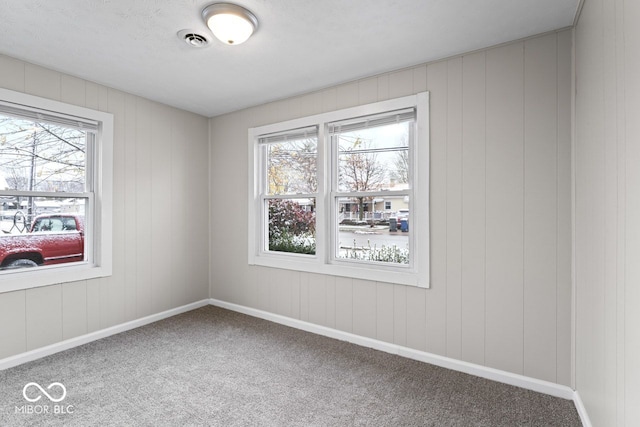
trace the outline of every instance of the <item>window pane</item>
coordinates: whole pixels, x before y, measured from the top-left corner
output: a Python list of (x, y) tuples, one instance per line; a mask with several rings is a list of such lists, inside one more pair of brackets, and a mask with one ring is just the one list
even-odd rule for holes
[(268, 241), (266, 250), (304, 254), (315, 254), (316, 250), (316, 229), (315, 198), (310, 199), (304, 198), (293, 198), (291, 199), (270, 199), (266, 201), (268, 212)]
[(283, 142), (264, 144), (266, 152), (267, 194), (273, 195), (292, 194), (311, 194), (317, 192), (317, 137), (311, 137)]
[(75, 129), (0, 115), (0, 190), (8, 189), (24, 191), (65, 192), (85, 192), (86, 142), (86, 132)]
[(64, 198), (21, 197), (0, 197), (0, 270), (4, 270), (82, 261), (86, 259), (84, 248), (84, 217), (88, 200), (84, 198), (69, 199)]
[[(394, 195), (383, 198), (336, 198), (338, 231), (336, 254), (336, 258), (343, 259), (398, 264), (409, 264), (409, 235), (410, 231), (409, 222), (409, 197), (400, 195)], [(394, 210), (390, 211), (384, 209), (387, 201)]]
[(333, 137), (337, 138), (338, 152), (338, 191), (343, 192), (375, 191), (390, 190), (403, 190), (409, 188), (409, 147), (410, 127), (414, 122), (402, 122), (362, 129), (346, 132), (336, 132)]

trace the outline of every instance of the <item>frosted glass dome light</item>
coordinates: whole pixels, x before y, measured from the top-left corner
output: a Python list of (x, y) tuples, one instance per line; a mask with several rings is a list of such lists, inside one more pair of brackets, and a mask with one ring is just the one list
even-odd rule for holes
[(216, 3), (208, 6), (203, 10), (202, 15), (206, 23), (216, 38), (228, 45), (236, 45), (244, 42), (257, 30), (258, 22), (254, 14), (242, 7), (231, 3)]

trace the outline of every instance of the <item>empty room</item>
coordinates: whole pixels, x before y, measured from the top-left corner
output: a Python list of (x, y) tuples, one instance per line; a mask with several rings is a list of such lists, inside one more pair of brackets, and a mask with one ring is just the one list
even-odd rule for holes
[(143, 426), (638, 426), (640, 421), (640, 6), (638, 0), (243, 0), (232, 3), (166, 0), (0, 0), (0, 426)]

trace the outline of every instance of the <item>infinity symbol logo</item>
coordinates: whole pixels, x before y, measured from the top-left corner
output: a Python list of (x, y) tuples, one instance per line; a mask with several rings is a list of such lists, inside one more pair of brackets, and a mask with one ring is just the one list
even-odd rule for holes
[(23, 391), (23, 395), (26, 400), (30, 402), (35, 402), (41, 399), (42, 395), (39, 395), (35, 398), (29, 398), (27, 395), (27, 389), (33, 386), (39, 389), (40, 393), (45, 395), (50, 401), (55, 402), (59, 402), (63, 400), (66, 396), (67, 390), (66, 392), (66, 387), (62, 384), (58, 382), (51, 383), (47, 388), (49, 390), (56, 386), (62, 389), (62, 396), (57, 399), (48, 394), (46, 390), (42, 388), (39, 384), (34, 382), (30, 382), (24, 386)]

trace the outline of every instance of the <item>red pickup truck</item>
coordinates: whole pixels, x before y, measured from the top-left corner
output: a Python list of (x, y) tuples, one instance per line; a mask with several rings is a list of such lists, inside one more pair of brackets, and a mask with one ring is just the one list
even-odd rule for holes
[(0, 234), (0, 269), (20, 268), (80, 261), (84, 260), (84, 224), (80, 216), (69, 214), (44, 214), (36, 217), (28, 233), (22, 234)]

